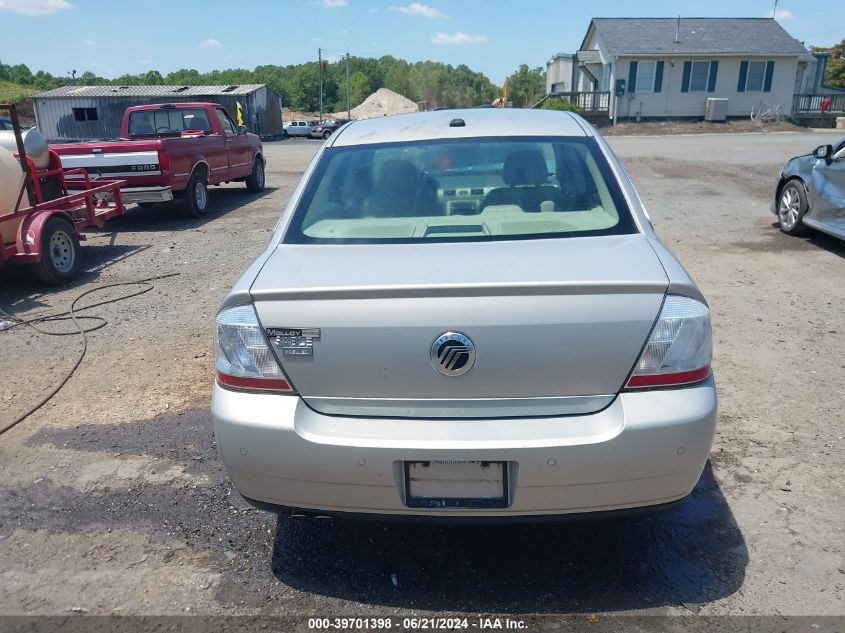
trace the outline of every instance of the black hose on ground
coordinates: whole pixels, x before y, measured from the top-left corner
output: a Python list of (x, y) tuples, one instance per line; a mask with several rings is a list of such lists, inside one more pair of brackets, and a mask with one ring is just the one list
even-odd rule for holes
[[(76, 296), (72, 302), (68, 311), (29, 319), (19, 319), (0, 309), (0, 314), (13, 322), (12, 326), (3, 331), (6, 332), (21, 326), (27, 326), (41, 334), (52, 336), (80, 335), (82, 339), (82, 346), (79, 356), (71, 368), (51, 391), (35, 405), (9, 423), (0, 428), (0, 436), (5, 433), (41, 408), (59, 392), (72, 376), (83, 360), (87, 351), (87, 333), (97, 330), (105, 326), (108, 322), (105, 318), (93, 315), (77, 315), (76, 310), (85, 310), (138, 296), (148, 292), (155, 288), (154, 281), (179, 275), (181, 273), (170, 273), (144, 279), (125, 282), (118, 282), (106, 284), (88, 290)], [(108, 288), (131, 285), (145, 285), (146, 287), (131, 293), (77, 308), (77, 304), (83, 297)], [(77, 331), (65, 332), (57, 332), (41, 329), (36, 324), (71, 320)], [(86, 329), (81, 325), (80, 320), (96, 320), (96, 324)]]

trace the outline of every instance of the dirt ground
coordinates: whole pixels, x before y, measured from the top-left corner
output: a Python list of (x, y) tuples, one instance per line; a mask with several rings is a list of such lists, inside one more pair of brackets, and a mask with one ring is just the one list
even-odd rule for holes
[(603, 128), (601, 131), (604, 136), (633, 136), (656, 135), (699, 134), (730, 134), (754, 132), (800, 132), (805, 133), (806, 129), (787, 121), (772, 121), (733, 120), (724, 122), (690, 121), (670, 121), (627, 123), (620, 123), (616, 126), (611, 128)]
[[(277, 517), (250, 509), (231, 489), (216, 453), (209, 415), (212, 317), (227, 289), (263, 246), (318, 141), (287, 141), (268, 144), (268, 189), (257, 197), (236, 184), (212, 191), (213, 214), (201, 220), (181, 220), (168, 205), (136, 210), (91, 233), (84, 247), (87, 271), (72, 287), (45, 290), (17, 268), (0, 269), (0, 307), (22, 318), (64, 311), (75, 296), (97, 285), (176, 272), (144, 295), (92, 309), (109, 324), (89, 335), (88, 355), (75, 375), (50, 403), (0, 439), (0, 614), (392, 614), (442, 612), (845, 615), (845, 488), (842, 477), (845, 453), (845, 243), (817, 234), (795, 239), (778, 232), (767, 208), (775, 177), (787, 158), (834, 139), (830, 133), (792, 133), (611, 139), (664, 239), (697, 280), (712, 306), (720, 418), (711, 460), (693, 494), (683, 505), (665, 514), (608, 522), (472, 527), (361, 523)], [(0, 335), (0, 427), (49, 390), (73, 363), (81, 346), (77, 336), (50, 337), (17, 327)], [(118, 288), (87, 299), (95, 301), (132, 291)]]

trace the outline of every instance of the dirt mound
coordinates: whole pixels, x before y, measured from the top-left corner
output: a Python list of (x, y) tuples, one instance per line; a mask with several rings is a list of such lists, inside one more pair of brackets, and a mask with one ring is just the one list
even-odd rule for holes
[(380, 88), (359, 105), (351, 110), (352, 119), (363, 119), (389, 115), (409, 113), (418, 111), (418, 107), (416, 103), (397, 93), (385, 88)]

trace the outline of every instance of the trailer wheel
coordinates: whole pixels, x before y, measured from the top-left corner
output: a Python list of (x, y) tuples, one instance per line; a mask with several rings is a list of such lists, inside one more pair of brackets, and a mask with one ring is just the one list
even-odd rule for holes
[(184, 193), (184, 202), (186, 214), (190, 217), (198, 218), (203, 216), (207, 213), (209, 204), (208, 193), (208, 188), (206, 176), (202, 169), (196, 169), (190, 178)]
[(71, 223), (62, 218), (54, 217), (45, 224), (41, 237), (41, 260), (33, 266), (33, 271), (38, 279), (47, 284), (56, 285), (66, 283), (75, 278), (78, 273), (81, 263), (81, 254), (78, 235)]
[(249, 192), (255, 193), (259, 193), (263, 191), (265, 186), (265, 179), (264, 162), (260, 157), (256, 157), (250, 175), (245, 180), (246, 186)]

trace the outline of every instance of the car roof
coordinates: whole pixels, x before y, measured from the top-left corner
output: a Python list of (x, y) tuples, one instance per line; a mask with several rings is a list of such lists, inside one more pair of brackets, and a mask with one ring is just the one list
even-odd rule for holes
[[(536, 109), (490, 108), (486, 109), (462, 109), (395, 115), (355, 121), (346, 125), (332, 137), (330, 145), (335, 147), (365, 144), (441, 139), (515, 136), (542, 136), (583, 137), (592, 135), (588, 127), (582, 126), (580, 117), (569, 112)], [(454, 127), (449, 124), (455, 119), (462, 119), (465, 125)]]

